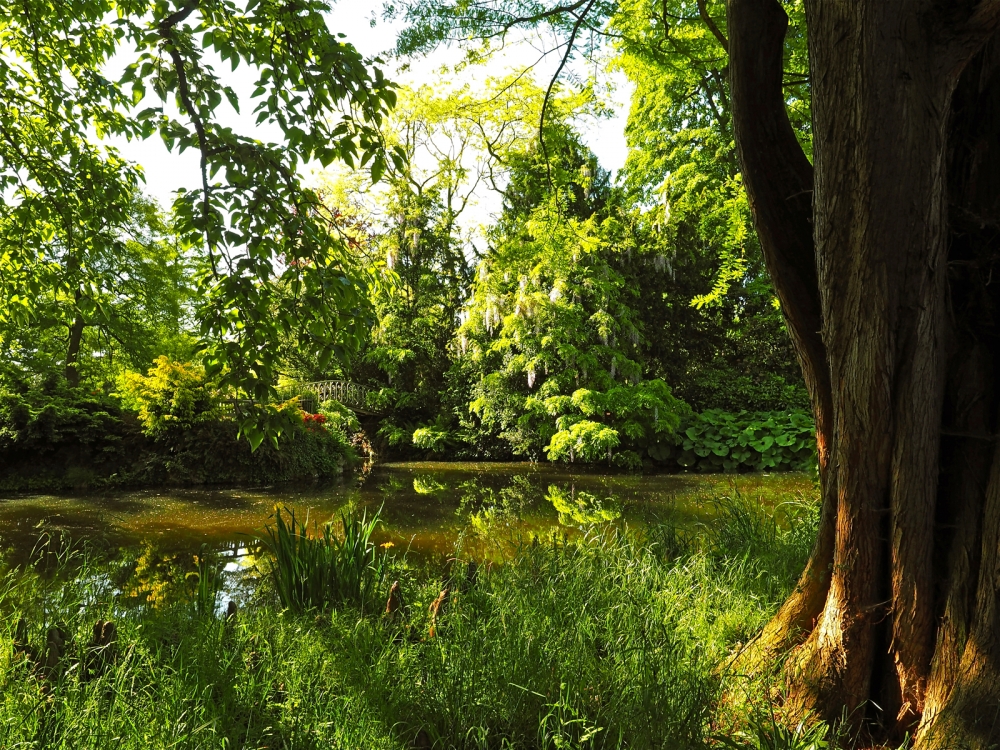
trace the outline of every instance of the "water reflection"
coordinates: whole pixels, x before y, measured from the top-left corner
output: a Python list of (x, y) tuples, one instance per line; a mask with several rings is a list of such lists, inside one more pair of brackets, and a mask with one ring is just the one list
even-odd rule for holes
[[(172, 596), (189, 596), (195, 584), (199, 556), (209, 549), (219, 554), (223, 570), (234, 574), (245, 559), (278, 504), (321, 524), (348, 508), (381, 509), (382, 524), (374, 540), (400, 554), (423, 556), (502, 557), (516, 542), (557, 533), (578, 534), (596, 524), (614, 523), (638, 526), (660, 519), (682, 526), (709, 519), (713, 511), (712, 497), (726, 490), (733, 477), (678, 475), (650, 476), (588, 472), (572, 468), (522, 463), (424, 463), (380, 465), (359, 485), (352, 479), (338, 485), (254, 490), (172, 490), (97, 494), (12, 496), (0, 500), (0, 543), (14, 563), (26, 561), (42, 533), (63, 533), (77, 541), (85, 540), (92, 549), (127, 559), (130, 579), (117, 582), (124, 594), (153, 605)], [(811, 492), (810, 479), (804, 475), (790, 474), (739, 478), (744, 492), (778, 488), (781, 493)]]

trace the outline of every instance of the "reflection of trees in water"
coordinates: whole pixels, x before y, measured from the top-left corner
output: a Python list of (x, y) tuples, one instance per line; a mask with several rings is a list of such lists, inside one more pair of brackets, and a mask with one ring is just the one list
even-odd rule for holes
[(130, 604), (160, 608), (187, 601), (209, 597), (214, 601), (217, 593), (227, 587), (227, 577), (241, 576), (244, 571), (253, 568), (254, 554), (238, 543), (234, 542), (212, 548), (203, 545), (199, 551), (165, 549), (162, 545), (151, 540), (144, 540), (137, 547), (126, 549), (117, 560), (108, 562), (109, 566), (118, 567), (120, 581), (119, 585), (123, 598)]
[(419, 495), (435, 495), (448, 490), (448, 485), (438, 480), (432, 476), (427, 477), (413, 477), (413, 490)]
[(512, 475), (507, 484), (499, 488), (486, 485), (480, 480), (475, 478), (460, 483), (457, 488), (459, 495), (459, 504), (455, 514), (469, 522), (481, 524), (486, 521), (502, 521), (506, 522), (523, 520), (524, 511), (537, 505), (542, 495), (541, 486), (534, 478), (526, 475)]
[(559, 523), (568, 526), (584, 526), (609, 522), (616, 520), (621, 516), (620, 504), (614, 497), (610, 496), (600, 499), (596, 496), (588, 492), (575, 490), (575, 486), (571, 485), (569, 490), (563, 489), (555, 485), (549, 485), (546, 497), (558, 513)]

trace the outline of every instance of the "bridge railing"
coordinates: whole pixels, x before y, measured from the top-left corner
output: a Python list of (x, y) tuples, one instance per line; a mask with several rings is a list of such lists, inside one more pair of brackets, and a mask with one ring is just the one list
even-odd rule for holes
[[(278, 389), (280, 398), (286, 399), (300, 394), (300, 405), (306, 411), (315, 412), (324, 401), (334, 399), (355, 412), (367, 415), (372, 415), (378, 413), (368, 405), (368, 394), (374, 392), (375, 389), (348, 381), (330, 380), (326, 381), (302, 382), (292, 384)], [(248, 400), (240, 400), (232, 399), (222, 404), (222, 412), (231, 418), (236, 415), (240, 407), (248, 407), (253, 403)]]
[(352, 410), (363, 413), (372, 413), (368, 404), (368, 394), (374, 392), (372, 388), (348, 381), (338, 380), (328, 380), (324, 381), (305, 382), (295, 383), (284, 391), (306, 391), (315, 395), (317, 403), (309, 405), (314, 409), (322, 402), (330, 399), (334, 399)]

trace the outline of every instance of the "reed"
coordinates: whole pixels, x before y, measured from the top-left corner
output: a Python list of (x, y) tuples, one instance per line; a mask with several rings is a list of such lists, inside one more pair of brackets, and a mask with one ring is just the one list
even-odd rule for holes
[(297, 613), (313, 610), (322, 610), (347, 602), (363, 605), (371, 601), (372, 592), (385, 578), (385, 557), (371, 541), (371, 537), (379, 522), (379, 512), (369, 519), (366, 512), (349, 511), (341, 515), (341, 535), (337, 534), (333, 523), (326, 523), (321, 527), (314, 522), (311, 535), (307, 519), (301, 522), (295, 517), (294, 511), (277, 508), (273, 527), (266, 524), (263, 544), (273, 559), (269, 572), (282, 607)]

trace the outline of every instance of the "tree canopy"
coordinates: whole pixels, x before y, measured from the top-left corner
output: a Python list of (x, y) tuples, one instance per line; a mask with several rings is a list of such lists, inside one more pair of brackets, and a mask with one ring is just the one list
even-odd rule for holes
[[(64, 253), (69, 264), (60, 283), (73, 295), (69, 278), (105, 258), (121, 256), (142, 178), (140, 170), (93, 136), (159, 137), (171, 151), (197, 150), (201, 182), (179, 192), (172, 211), (178, 240), (205, 259), (196, 309), (201, 355), (208, 369), (259, 402), (269, 397), (276, 381), (275, 341), (290, 334), (323, 363), (357, 346), (367, 320), (361, 270), (353, 261), (314, 192), (304, 187), (298, 170), (310, 161), (326, 165), (336, 160), (367, 167), (376, 181), (390, 164), (402, 165), (402, 153), (383, 144), (378, 127), (396, 95), (380, 70), (329, 29), (325, 3), (215, 2), (193, 0), (185, 3), (29, 2), (3, 5), (0, 116), (0, 187), (5, 197), (0, 216), (4, 227), (2, 255), (8, 319), (36, 314), (35, 300), (54, 283), (46, 259)], [(280, 142), (266, 143), (223, 124), (220, 115), (225, 107), (252, 112), (258, 125), (270, 125), (280, 134)], [(257, 80), (248, 96), (228, 85), (225, 68), (250, 68)], [(250, 415), (243, 427), (255, 444), (279, 427)], [(82, 294), (76, 303), (85, 316), (95, 295)]]

